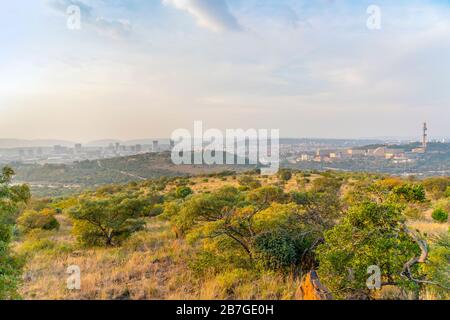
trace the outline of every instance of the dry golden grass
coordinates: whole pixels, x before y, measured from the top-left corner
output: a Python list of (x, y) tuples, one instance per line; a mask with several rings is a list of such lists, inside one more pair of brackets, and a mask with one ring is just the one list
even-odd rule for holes
[(450, 225), (449, 223), (439, 223), (433, 220), (431, 216), (433, 209), (427, 209), (423, 214), (423, 218), (419, 220), (408, 221), (408, 227), (414, 230), (418, 230), (422, 233), (425, 233), (430, 236), (435, 236), (446, 233), (449, 229)]
[[(237, 269), (216, 274), (212, 274), (198, 278), (188, 266), (196, 252), (196, 248), (180, 239), (176, 239), (168, 223), (154, 218), (148, 219), (146, 229), (135, 234), (119, 248), (105, 248), (85, 249), (77, 247), (75, 239), (71, 235), (71, 220), (65, 215), (57, 215), (62, 228), (57, 231), (32, 234), (19, 243), (15, 244), (14, 249), (27, 257), (21, 294), (24, 299), (139, 299), (143, 300), (158, 299), (277, 299), (294, 299), (299, 285), (298, 280), (271, 273), (260, 273)], [(431, 235), (435, 235), (447, 232), (449, 225), (434, 222), (431, 217), (432, 210), (428, 209), (420, 220), (408, 222), (409, 227)], [(229, 177), (225, 180), (215, 177), (211, 178), (198, 177), (190, 179), (195, 183), (190, 187), (197, 193), (217, 190), (225, 185), (239, 186), (238, 182)], [(66, 283), (68, 276), (66, 269), (72, 265), (78, 265), (81, 270), (81, 290), (68, 290)], [(296, 177), (285, 183), (285, 192), (299, 190)], [(277, 176), (258, 178), (263, 185), (279, 183)], [(386, 299), (399, 297), (398, 292), (387, 290), (380, 295)], [(175, 184), (169, 184), (166, 191), (176, 188)], [(313, 176), (308, 178), (311, 182), (317, 177)]]
[[(163, 299), (177, 291), (182, 296), (183, 292), (188, 292), (186, 277), (189, 271), (182, 261), (189, 256), (189, 248), (180, 241), (173, 238), (166, 223), (151, 219), (147, 230), (137, 233), (119, 248), (74, 249), (69, 252), (62, 252), (54, 248), (41, 250), (31, 255), (26, 266), (24, 283), (21, 293), (25, 299)], [(81, 291), (66, 290), (67, 268), (72, 265), (80, 266), (81, 272)], [(68, 236), (64, 228), (51, 238), (57, 243)], [(16, 247), (17, 252), (26, 251), (26, 242)]]
[[(16, 251), (28, 256), (21, 293), (24, 299), (78, 300), (91, 299), (99, 300), (112, 299), (137, 299), (141, 300), (162, 299), (172, 300), (201, 299), (293, 299), (297, 284), (276, 274), (260, 275), (246, 271), (239, 273), (227, 272), (217, 275), (212, 275), (201, 280), (194, 276), (188, 265), (195, 249), (181, 240), (175, 239), (168, 224), (154, 218), (148, 220), (147, 229), (134, 235), (120, 248), (108, 248), (82, 249), (75, 246), (64, 247), (75, 240), (67, 233), (70, 229), (70, 220), (60, 215), (61, 228), (58, 232), (42, 233), (15, 246)], [(68, 277), (66, 270), (72, 264), (81, 268), (81, 290), (68, 290), (66, 282)], [(41, 246), (33, 245), (41, 242), (46, 244)]]

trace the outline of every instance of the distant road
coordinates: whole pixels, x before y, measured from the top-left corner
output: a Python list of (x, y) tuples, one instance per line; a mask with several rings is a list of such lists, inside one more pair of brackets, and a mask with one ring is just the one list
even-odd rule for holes
[(97, 160), (97, 163), (98, 167), (104, 169), (115, 172), (131, 177), (136, 178), (140, 180), (148, 180), (145, 178), (140, 176), (127, 172), (119, 170), (112, 169), (110, 168), (104, 167), (100, 160)]

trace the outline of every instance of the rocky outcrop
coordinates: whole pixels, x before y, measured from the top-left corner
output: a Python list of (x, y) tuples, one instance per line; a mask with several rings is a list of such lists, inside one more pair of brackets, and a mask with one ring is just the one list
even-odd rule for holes
[(316, 272), (315, 271), (311, 271), (303, 278), (301, 284), (296, 293), (296, 300), (331, 300), (333, 299), (331, 294), (326, 287), (322, 285)]

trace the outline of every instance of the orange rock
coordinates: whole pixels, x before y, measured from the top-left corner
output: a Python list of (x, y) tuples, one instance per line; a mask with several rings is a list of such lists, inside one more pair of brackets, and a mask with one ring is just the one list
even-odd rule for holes
[(315, 271), (311, 271), (303, 278), (302, 282), (295, 295), (297, 300), (332, 300), (332, 296), (328, 289), (323, 286), (320, 281), (316, 272)]

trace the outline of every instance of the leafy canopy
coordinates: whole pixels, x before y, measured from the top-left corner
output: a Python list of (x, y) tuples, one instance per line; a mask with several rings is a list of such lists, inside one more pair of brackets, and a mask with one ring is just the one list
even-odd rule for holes
[(74, 226), (73, 231), (81, 243), (87, 245), (102, 245), (111, 246), (119, 244), (133, 233), (143, 229), (145, 223), (141, 217), (144, 216), (149, 205), (148, 199), (142, 198), (130, 198), (126, 195), (120, 194), (106, 199), (82, 199), (77, 207), (70, 212), (70, 216), (74, 219)]

